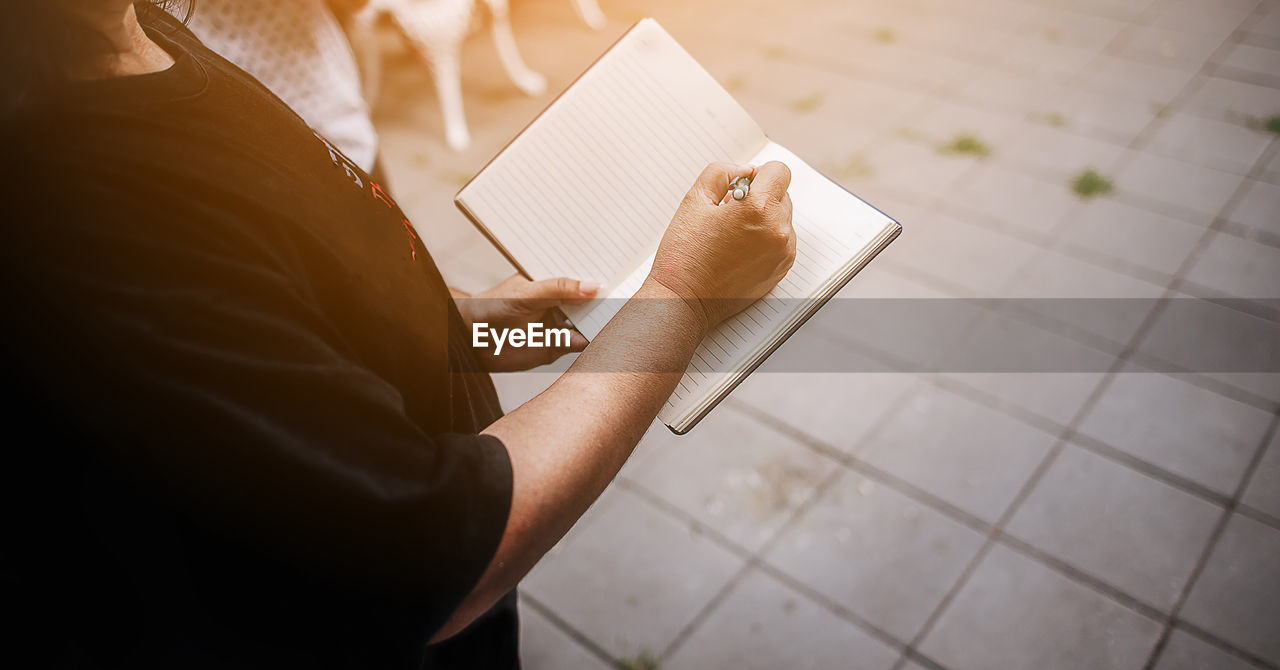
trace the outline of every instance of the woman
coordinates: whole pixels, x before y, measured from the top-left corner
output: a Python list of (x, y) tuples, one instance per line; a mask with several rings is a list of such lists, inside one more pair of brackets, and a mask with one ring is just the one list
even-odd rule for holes
[[(149, 5), (117, 0), (32, 0), (11, 5), (3, 41), (5, 181), (13, 211), (3, 262), (3, 301), (11, 317), (4, 364), (15, 398), (6, 407), (11, 432), (27, 436), (10, 452), (4, 568), (14, 649), (38, 653), (45, 665), (60, 667), (518, 667), (513, 588), (613, 478), (674, 386), (707, 330), (776, 283), (795, 256), (785, 166), (709, 165), (680, 204), (642, 289), (552, 387), (505, 417), (466, 335), (469, 320), (516, 326), (541, 319), (550, 307), (593, 296), (594, 288), (570, 279), (507, 282), (459, 306), (393, 198), (252, 79), (203, 47), (180, 24)], [(538, 365), (525, 348), (483, 357), (490, 370)], [(747, 200), (719, 205), (730, 180), (748, 173), (755, 179)], [(634, 373), (574, 374), (583, 370), (618, 370), (622, 361)]]

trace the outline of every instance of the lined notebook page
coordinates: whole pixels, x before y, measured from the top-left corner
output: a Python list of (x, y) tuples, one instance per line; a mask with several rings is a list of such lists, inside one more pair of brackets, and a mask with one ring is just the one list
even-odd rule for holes
[[(745, 162), (768, 141), (758, 126), (719, 84), (653, 20), (645, 19), (632, 29), (459, 193), (456, 200), (502, 244), (508, 254), (535, 280), (561, 276), (601, 282), (600, 298), (629, 298), (636, 290), (627, 282), (655, 251), (663, 233), (686, 191), (708, 162), (719, 161)], [(566, 311), (576, 324), (607, 321), (611, 314), (592, 320), (589, 313), (614, 301), (598, 300)]]
[(692, 363), (659, 416), (663, 421), (672, 424), (705, 401), (732, 376), (735, 366), (746, 366), (754, 354), (763, 349), (808, 306), (805, 300), (823, 297), (829, 288), (842, 282), (855, 262), (885, 231), (898, 225), (892, 219), (836, 185), (788, 150), (772, 142), (748, 161), (756, 166), (774, 159), (786, 163), (792, 172), (792, 181), (788, 190), (793, 202), (793, 224), (797, 238), (797, 252), (795, 262), (787, 274), (767, 296), (718, 326), (696, 351)]

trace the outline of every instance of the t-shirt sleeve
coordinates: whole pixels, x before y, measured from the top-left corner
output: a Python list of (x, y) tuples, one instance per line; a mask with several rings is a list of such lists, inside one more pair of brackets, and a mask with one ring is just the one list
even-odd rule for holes
[(344, 591), (387, 595), (401, 602), (421, 603), (423, 624), (434, 631), (470, 591), (491, 559), (504, 530), (510, 505), (512, 472), (504, 446), (495, 438), (476, 434), (426, 433), (412, 417), (398, 388), (355, 359), (330, 320), (262, 249), (235, 249), (222, 242), (135, 234), (130, 217), (158, 215), (135, 203), (124, 202), (94, 216), (93, 225), (74, 226), (53, 236), (43, 230), (9, 251), (22, 255), (5, 284), (29, 318), (24, 319), (21, 368), (39, 387), (33, 392), (66, 409), (67, 420), (84, 426), (85, 437), (187, 513), (227, 537)]

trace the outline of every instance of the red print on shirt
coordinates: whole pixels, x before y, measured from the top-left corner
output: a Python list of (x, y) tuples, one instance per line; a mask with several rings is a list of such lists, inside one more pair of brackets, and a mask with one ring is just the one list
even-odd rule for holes
[[(373, 197), (400, 215), (402, 227), (409, 236), (409, 246), (411, 254), (411, 259), (416, 260), (416, 244), (419, 240), (412, 225), (398, 208), (396, 204), (379, 184), (370, 180), (370, 185)], [(355, 185), (363, 190), (364, 182), (357, 167), (331, 143), (317, 133), (313, 133), (325, 146), (334, 165), (344, 170), (345, 175), (352, 180)]]
[[(378, 183), (371, 181), (370, 182), (374, 198), (380, 200), (390, 208), (394, 210), (398, 211), (396, 204)], [(412, 225), (407, 218), (401, 216), (401, 224), (409, 237), (409, 246), (411, 253), (411, 258), (416, 260), (416, 243), (418, 239)]]

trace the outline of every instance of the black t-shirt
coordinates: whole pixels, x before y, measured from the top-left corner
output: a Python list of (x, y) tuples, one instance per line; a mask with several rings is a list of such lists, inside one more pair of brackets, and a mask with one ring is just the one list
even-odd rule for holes
[(501, 414), (493, 388), (466, 346), (466, 330), (437, 268), (393, 199), (252, 78), (209, 51), (165, 13), (138, 5), (144, 27), (177, 61), (161, 73), (76, 84), (22, 116), (6, 121), (2, 132), (7, 216), (2, 265), (6, 442), (2, 576), (10, 642), (58, 667), (277, 668), (515, 667), (514, 611), (494, 612), (446, 645), (425, 646), (486, 569), (507, 521), (512, 471), (502, 443), (477, 433)]

